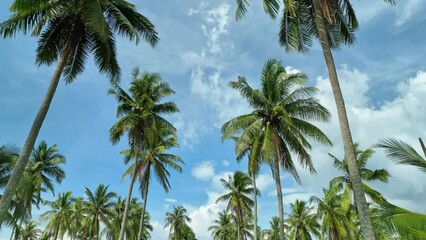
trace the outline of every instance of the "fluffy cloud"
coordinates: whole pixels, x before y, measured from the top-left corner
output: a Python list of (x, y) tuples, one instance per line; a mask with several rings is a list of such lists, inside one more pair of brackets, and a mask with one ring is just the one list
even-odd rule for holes
[(192, 169), (192, 175), (197, 179), (201, 180), (206, 181), (212, 178), (215, 174), (214, 165), (212, 161), (205, 161), (200, 164)]
[[(345, 97), (347, 110), (354, 141), (360, 144), (361, 149), (365, 149), (376, 143), (381, 139), (390, 137), (405, 140), (416, 148), (418, 144), (416, 141), (417, 137), (426, 135), (426, 131), (424, 119), (426, 112), (422, 99), (426, 93), (426, 72), (419, 72), (413, 77), (405, 81), (401, 81), (395, 88), (397, 97), (378, 106), (372, 106), (369, 96), (370, 88), (369, 84), (372, 80), (365, 74), (354, 68), (343, 66), (338, 72), (340, 79), (343, 93)], [(327, 186), (329, 179), (340, 174), (331, 165), (331, 161), (327, 155), (328, 151), (339, 157), (343, 157), (341, 139), (333, 96), (327, 78), (318, 77), (316, 85), (320, 90), (318, 97), (323, 105), (329, 108), (333, 116), (330, 124), (318, 124), (323, 131), (334, 141), (334, 147), (330, 148), (314, 145), (312, 154), (318, 175), (310, 175), (307, 171), (301, 170), (304, 191), (321, 195), (321, 188)], [(409, 209), (426, 212), (426, 208), (423, 204), (419, 204), (414, 199), (426, 199), (425, 184), (419, 184), (425, 182), (426, 178), (425, 174), (412, 167), (396, 165), (384, 156), (380, 149), (370, 160), (368, 167), (375, 168), (386, 168), (392, 175), (388, 184), (380, 183), (371, 184), (386, 196), (389, 200)]]

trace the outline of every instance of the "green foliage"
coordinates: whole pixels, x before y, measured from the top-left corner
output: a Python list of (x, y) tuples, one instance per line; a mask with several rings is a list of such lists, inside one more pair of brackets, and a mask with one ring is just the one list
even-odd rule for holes
[(167, 212), (166, 215), (165, 224), (164, 228), (170, 227), (170, 231), (169, 236), (170, 239), (178, 240), (182, 240), (187, 238), (187, 240), (191, 240), (195, 239), (195, 234), (193, 234), (192, 230), (187, 226), (187, 222), (191, 222), (192, 220), (191, 218), (187, 216), (187, 210), (182, 206), (177, 206), (179, 207), (174, 206), (173, 212)]
[(14, 37), (17, 32), (30, 33), (34, 36), (39, 37), (38, 41), (36, 61), (38, 65), (45, 64), (50, 65), (57, 60), (67, 50), (69, 55), (63, 72), (67, 83), (71, 82), (84, 70), (85, 62), (89, 54), (93, 54), (95, 62), (101, 72), (105, 72), (113, 82), (119, 80), (120, 70), (116, 57), (116, 49), (115, 38), (117, 34), (125, 37), (138, 43), (141, 38), (145, 40), (153, 47), (159, 40), (153, 24), (144, 16), (138, 13), (134, 5), (124, 0), (117, 1), (107, 0), (92, 1), (78, 0), (61, 1), (45, 0), (30, 1), (26, 0), (15, 0), (11, 6), (12, 16), (0, 25), (0, 34), (4, 37)]
[[(394, 161), (399, 164), (409, 165), (414, 166), (418, 168), (422, 171), (426, 173), (426, 159), (421, 156), (413, 147), (406, 143), (400, 140), (394, 139), (384, 139), (379, 142), (375, 147), (384, 149), (388, 157)], [(419, 139), (421, 145), (423, 150), (426, 158), (426, 151), (423, 143), (421, 139)]]
[[(386, 183), (390, 175), (387, 170), (383, 169), (371, 170), (365, 167), (367, 163), (374, 153), (374, 152), (371, 148), (362, 151), (358, 148), (358, 144), (354, 144), (354, 146), (356, 157), (356, 162), (362, 181), (366, 182), (375, 181), (380, 181)], [(352, 186), (349, 171), (348, 162), (346, 158), (340, 160), (329, 152), (329, 156), (332, 158), (334, 167), (344, 174), (343, 176), (338, 176), (332, 179), (331, 182), (333, 184), (344, 184), (347, 189), (352, 192)], [(386, 201), (382, 194), (375, 190), (366, 184), (362, 183), (366, 194), (374, 201), (378, 203)]]
[(290, 234), (289, 240), (309, 240), (313, 239), (312, 235), (316, 236), (320, 236), (320, 226), (317, 221), (318, 216), (312, 212), (313, 208), (312, 206), (307, 206), (306, 202), (298, 200), (294, 201), (296, 202), (290, 204), (291, 211), (287, 220), (289, 231), (289, 236)]

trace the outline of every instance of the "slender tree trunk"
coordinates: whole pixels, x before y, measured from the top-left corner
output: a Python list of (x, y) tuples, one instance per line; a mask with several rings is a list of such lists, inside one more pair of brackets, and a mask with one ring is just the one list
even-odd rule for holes
[(20, 181), (22, 177), (23, 173), (28, 161), (30, 154), (33, 148), (38, 135), (48, 111), (56, 90), (61, 76), (64, 68), (68, 59), (72, 52), (72, 47), (70, 43), (64, 50), (59, 61), (44, 98), (32, 125), (24, 145), (8, 182), (4, 190), (3, 195), (0, 201), (0, 221), (5, 217), (10, 205), (12, 198), (14, 195)]
[(256, 177), (254, 172), (252, 172), (252, 178), (254, 190), (254, 198), (253, 196), (254, 204), (254, 215), (253, 213), (254, 219), (254, 236), (253, 240), (257, 240), (257, 194), (256, 181)]
[[(280, 140), (278, 134), (274, 131), (273, 136), (276, 149), (276, 157), (273, 161), (271, 167), (272, 174), (276, 184), (276, 188), (278, 201), (279, 217), (280, 221), (279, 225), (280, 233), (280, 240), (285, 240), (284, 221), (284, 214), (283, 199), (281, 183), (280, 176), (280, 162), (282, 161), (281, 156), (282, 158), (282, 153), (280, 145)], [(275, 172), (274, 170), (275, 167)]]
[(333, 57), (327, 35), (325, 30), (324, 19), (322, 13), (320, 0), (313, 0), (313, 2), (315, 13), (315, 21), (319, 36), (321, 46), (328, 70), (330, 82), (335, 100), (344, 148), (345, 156), (348, 161), (348, 166), (351, 182), (353, 186), (353, 190), (357, 208), (361, 224), (361, 228), (362, 234), (366, 240), (374, 240), (375, 238), (374, 232), (369, 214), (368, 205), (365, 198), (364, 190), (362, 186), (361, 178), (356, 163), (355, 151), (353, 146), (353, 142), (351, 134), (344, 101), (338, 79)]
[(279, 224), (280, 236), (280, 240), (285, 240), (284, 223), (284, 215), (283, 198), (281, 184), (280, 176), (279, 172), (279, 164), (277, 164), (278, 166), (275, 167), (278, 169), (274, 170), (277, 172), (273, 175), (276, 184), (276, 188), (278, 200), (278, 206), (280, 222)]
[(144, 189), (144, 193), (143, 200), (144, 198), (144, 203), (142, 211), (140, 223), (138, 235), (138, 240), (142, 240), (143, 230), (145, 214), (147, 202), (148, 188), (148, 186), (147, 185), (145, 191)]
[(136, 150), (135, 153), (135, 160), (134, 167), (132, 173), (130, 182), (127, 196), (125, 206), (125, 208), (121, 225), (119, 240), (124, 240), (124, 238), (126, 226), (128, 215), (128, 213), (130, 202), (131, 199), (133, 186), (136, 178), (137, 172), (137, 166), (138, 164)]

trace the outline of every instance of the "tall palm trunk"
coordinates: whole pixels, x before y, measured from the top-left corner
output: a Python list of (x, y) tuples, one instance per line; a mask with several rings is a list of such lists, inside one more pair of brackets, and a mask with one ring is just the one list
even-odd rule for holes
[(279, 172), (279, 165), (278, 164), (274, 163), (276, 165), (278, 165), (278, 166), (274, 166), (276, 167), (275, 174), (273, 174), (273, 177), (275, 181), (277, 194), (278, 200), (279, 220), (280, 219), (279, 225), (280, 235), (280, 240), (285, 240), (284, 225), (284, 217), (283, 198), (281, 184), (280, 176)]
[(256, 181), (256, 177), (254, 172), (252, 172), (252, 178), (254, 190), (254, 198), (253, 196), (254, 204), (254, 215), (253, 213), (254, 219), (254, 236), (253, 240), (257, 240), (257, 194)]
[(238, 234), (237, 238), (238, 240), (242, 240), (243, 239), (242, 228), (243, 223), (242, 214), (242, 209), (241, 204), (238, 204), (237, 209), (237, 236)]
[(144, 188), (144, 193), (143, 200), (144, 198), (144, 203), (141, 215), (139, 230), (138, 235), (138, 240), (142, 240), (143, 230), (144, 225), (145, 211), (147, 203), (148, 187), (147, 185), (145, 190)]
[(121, 222), (121, 227), (120, 231), (119, 240), (123, 240), (124, 238), (126, 226), (128, 215), (129, 207), (132, 194), (132, 191), (133, 187), (136, 177), (138, 164), (137, 159), (137, 151), (135, 151), (135, 160), (133, 169), (130, 182), (127, 196), (125, 205), (125, 209), (123, 215), (122, 224)]
[(0, 200), (0, 221), (5, 217), (10, 205), (12, 198), (14, 195), (19, 183), (21, 179), (29, 158), (31, 152), (33, 148), (38, 135), (48, 111), (58, 85), (62, 73), (67, 61), (72, 54), (73, 44), (69, 43), (64, 50), (59, 61), (55, 71), (45, 95), (41, 105), (35, 118), (32, 125), (24, 145), (8, 182), (4, 190), (3, 195)]
[(361, 224), (361, 230), (363, 235), (366, 240), (374, 240), (375, 238), (374, 232), (369, 214), (368, 206), (365, 197), (364, 190), (362, 186), (361, 178), (356, 163), (356, 157), (351, 134), (344, 101), (340, 87), (337, 75), (333, 57), (327, 35), (325, 30), (324, 19), (322, 13), (320, 0), (313, 0), (313, 2), (315, 13), (315, 23), (318, 30), (320, 43), (329, 73), (329, 77), (331, 86), (335, 100), (344, 148), (345, 156), (348, 161), (348, 167), (350, 175), (350, 179), (353, 187), (354, 197)]
[(285, 240), (284, 223), (284, 214), (283, 199), (281, 183), (280, 176), (280, 164), (282, 155), (281, 152), (279, 136), (278, 136), (277, 132), (273, 132), (273, 136), (276, 149), (276, 157), (271, 164), (271, 168), (272, 174), (276, 184), (276, 188), (278, 200), (279, 217), (280, 221), (279, 224), (280, 236), (280, 240)]

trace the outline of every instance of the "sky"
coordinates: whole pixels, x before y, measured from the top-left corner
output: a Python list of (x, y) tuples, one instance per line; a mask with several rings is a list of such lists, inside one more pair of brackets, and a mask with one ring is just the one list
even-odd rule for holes
[[(117, 38), (118, 61), (122, 69), (121, 87), (129, 87), (131, 69), (137, 65), (143, 71), (160, 73), (177, 93), (168, 100), (176, 101), (181, 113), (166, 117), (178, 128), (180, 148), (172, 151), (184, 159), (183, 174), (172, 172), (170, 179), (173, 188), (167, 195), (154, 180), (149, 192), (147, 208), (151, 215), (154, 228), (152, 239), (167, 239), (168, 229), (164, 229), (165, 212), (172, 210), (174, 206), (183, 205), (192, 219), (190, 225), (200, 240), (212, 239), (207, 229), (225, 204), (214, 204), (218, 196), (224, 192), (219, 180), (238, 170), (246, 170), (246, 162), (236, 163), (232, 142), (221, 142), (220, 126), (231, 118), (251, 110), (238, 93), (228, 87), (228, 82), (244, 75), (253, 87), (259, 87), (260, 72), (265, 62), (271, 58), (279, 59), (288, 69), (301, 71), (309, 77), (309, 85), (319, 88), (317, 99), (333, 113), (330, 123), (316, 123), (334, 143), (332, 148), (313, 143), (311, 154), (317, 174), (313, 175), (299, 167), (303, 185), (299, 185), (287, 174), (282, 175), (285, 209), (296, 199), (307, 200), (311, 195), (322, 196), (322, 188), (328, 185), (328, 181), (339, 174), (332, 166), (328, 153), (343, 158), (343, 151), (334, 102), (328, 80), (328, 75), (320, 47), (316, 41), (308, 54), (286, 54), (278, 44), (278, 21), (271, 20), (263, 11), (260, 1), (253, 1), (245, 18), (235, 22), (235, 1), (172, 0), (168, 1), (134, 0), (138, 10), (155, 24), (161, 40), (154, 50), (142, 41), (138, 46), (121, 37)], [(423, 62), (426, 51), (424, 46), (426, 17), (423, 13), (426, 7), (422, 0), (402, 0), (395, 6), (388, 5), (379, 0), (371, 1), (352, 1), (360, 23), (356, 44), (335, 51), (335, 60), (345, 100), (354, 141), (359, 143), (361, 149), (366, 149), (384, 138), (390, 137), (404, 140), (420, 151), (417, 137), (426, 137), (426, 110), (423, 99), (426, 93), (426, 67)], [(37, 141), (46, 140), (49, 145), (57, 144), (59, 151), (66, 156), (66, 179), (56, 187), (57, 192), (72, 191), (74, 196), (83, 196), (85, 187), (93, 190), (101, 183), (109, 185), (109, 189), (125, 197), (128, 187), (128, 179), (120, 181), (126, 168), (119, 152), (127, 148), (125, 136), (116, 146), (109, 141), (109, 129), (116, 120), (116, 101), (106, 93), (110, 86), (106, 76), (99, 73), (90, 57), (84, 72), (71, 84), (60, 83)], [(13, 39), (0, 39), (0, 144), (22, 146), (54, 70), (55, 66), (35, 66), (36, 38), (19, 34)], [(414, 167), (395, 165), (378, 148), (368, 164), (371, 169), (384, 168), (392, 174), (388, 183), (371, 183), (391, 202), (414, 211), (426, 213), (426, 175)], [(269, 227), (269, 220), (278, 213), (275, 186), (268, 169), (264, 165), (257, 181), (261, 194), (259, 201), (259, 226), (265, 228)], [(8, 8), (13, 0), (0, 1), (0, 22), (9, 17)], [(9, 230), (0, 230), (0, 239), (9, 239)], [(35, 220), (47, 207), (43, 207), (33, 213)], [(55, 197), (48, 193), (43, 196), (49, 200)], [(135, 186), (134, 196), (141, 196)]]

